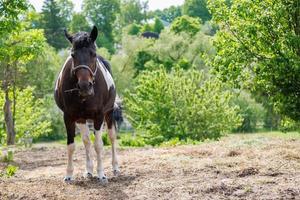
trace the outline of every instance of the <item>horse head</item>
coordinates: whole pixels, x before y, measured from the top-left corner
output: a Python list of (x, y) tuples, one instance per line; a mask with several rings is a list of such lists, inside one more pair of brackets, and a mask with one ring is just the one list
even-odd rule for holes
[(71, 55), (73, 59), (73, 64), (71, 72), (74, 77), (76, 78), (77, 82), (76, 86), (79, 91), (79, 95), (83, 97), (92, 96), (94, 95), (94, 88), (93, 86), (95, 82), (95, 76), (97, 72), (97, 63), (96, 65), (97, 58), (95, 41), (98, 34), (98, 29), (94, 26), (90, 33), (85, 32), (81, 32), (71, 35), (65, 29), (65, 35), (68, 40), (72, 44)]

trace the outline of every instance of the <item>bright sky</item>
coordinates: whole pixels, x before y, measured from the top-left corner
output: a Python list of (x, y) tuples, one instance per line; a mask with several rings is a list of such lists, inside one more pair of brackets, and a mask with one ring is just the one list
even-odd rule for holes
[[(182, 5), (184, 2), (184, 0), (148, 0), (149, 10), (151, 10), (162, 9), (167, 8), (173, 5)], [(30, 3), (35, 7), (38, 12), (41, 11), (42, 6), (43, 4), (43, 0), (29, 0)], [(81, 5), (83, 0), (72, 0), (75, 6), (75, 10), (78, 11), (82, 10), (81, 9)]]

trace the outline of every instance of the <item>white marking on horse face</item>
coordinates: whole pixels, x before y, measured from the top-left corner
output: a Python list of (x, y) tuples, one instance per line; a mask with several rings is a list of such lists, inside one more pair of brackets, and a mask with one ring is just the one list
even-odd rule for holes
[(111, 86), (115, 86), (115, 84), (111, 75), (102, 62), (102, 60), (101, 62), (98, 58), (97, 61), (97, 62), (102, 73), (104, 77), (105, 81), (107, 85), (107, 87), (108, 91), (111, 87)]
[(60, 72), (56, 81), (55, 88), (56, 91), (58, 88), (58, 83), (61, 78), (62, 74), (63, 71), (66, 65), (70, 58), (71, 59), (73, 58), (70, 56), (69, 55), (65, 62)]

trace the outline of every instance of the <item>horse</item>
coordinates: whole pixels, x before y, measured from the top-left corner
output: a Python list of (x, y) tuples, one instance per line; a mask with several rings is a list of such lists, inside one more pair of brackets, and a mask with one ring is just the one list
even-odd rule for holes
[(102, 133), (104, 121), (105, 121), (108, 129), (108, 133), (112, 146), (112, 166), (114, 175), (118, 176), (120, 172), (118, 164), (117, 153), (116, 119), (121, 117), (114, 113), (120, 113), (117, 104), (115, 103), (116, 93), (115, 85), (112, 77), (110, 65), (106, 60), (96, 53), (96, 47), (95, 42), (98, 35), (98, 31), (95, 25), (90, 32), (79, 32), (73, 35), (69, 34), (67, 30), (64, 30), (65, 36), (72, 45), (71, 54), (66, 60), (59, 74), (55, 84), (54, 98), (57, 105), (63, 113), (63, 117), (67, 135), (67, 164), (66, 175), (64, 179), (67, 182), (74, 180), (73, 175), (74, 168), (73, 165), (73, 156), (75, 149), (74, 139), (76, 126), (80, 129), (86, 153), (86, 168), (85, 177), (93, 178), (93, 162), (91, 156), (91, 143), (89, 135), (89, 129), (87, 122), (93, 122), (95, 139), (94, 144), (97, 160), (97, 179), (104, 184), (108, 183), (108, 179), (105, 174), (102, 161), (103, 157), (103, 148)]

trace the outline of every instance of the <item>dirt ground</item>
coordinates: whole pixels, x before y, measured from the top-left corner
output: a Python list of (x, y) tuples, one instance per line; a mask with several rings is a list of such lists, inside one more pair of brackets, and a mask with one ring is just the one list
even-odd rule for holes
[[(30, 149), (16, 150), (14, 164), (20, 167), (17, 173), (13, 178), (0, 178), (0, 199), (93, 199), (220, 199), (300, 199), (300, 137), (293, 138), (261, 135), (256, 134), (252, 135), (233, 135), (225, 137), (220, 141), (204, 143), (200, 145), (190, 146), (182, 146), (162, 148), (134, 148), (122, 149), (118, 152), (121, 171), (121, 176), (113, 177), (110, 164), (111, 160), (110, 149), (106, 149), (104, 163), (109, 182), (106, 186), (100, 185), (95, 179), (89, 180), (82, 177), (85, 167), (85, 152), (81, 143), (77, 145), (75, 157), (75, 182), (68, 184), (63, 182), (66, 164), (66, 147), (59, 145), (39, 144)], [(0, 168), (5, 167), (1, 163)]]

